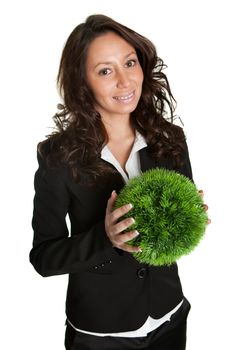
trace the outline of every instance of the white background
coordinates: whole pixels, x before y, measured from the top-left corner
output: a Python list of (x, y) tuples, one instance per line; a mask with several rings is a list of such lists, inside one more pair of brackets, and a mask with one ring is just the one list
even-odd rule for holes
[(199, 188), (204, 190), (212, 223), (207, 229), (205, 237), (192, 254), (180, 260), (179, 265), (184, 292), (192, 305), (188, 326), (188, 339), (187, 350), (232, 349), (232, 281), (231, 236), (233, 232), (231, 223), (232, 209), (231, 155), (232, 101), (233, 56), (232, 51), (232, 12), (229, 1), (198, 1), (161, 0), (145, 1), (113, 1), (109, 0), (61, 1), (44, 0), (36, 1), (1, 1), (0, 16), (0, 44), (1, 132), (0, 136), (1, 164), (1, 241), (0, 250), (1, 283), (0, 312), (1, 326), (0, 349), (63, 350), (65, 299), (67, 276), (42, 278), (33, 269), (27, 260), (32, 241), (31, 223), (34, 173), (37, 167), (36, 144), (51, 132), (52, 118), (59, 100), (56, 90), (55, 80), (62, 48), (70, 32), (91, 13), (102, 13), (108, 15), (148, 37), (155, 43), (159, 54), (168, 66), (166, 72), (173, 92), (178, 102), (177, 112), (184, 122), (195, 181)]

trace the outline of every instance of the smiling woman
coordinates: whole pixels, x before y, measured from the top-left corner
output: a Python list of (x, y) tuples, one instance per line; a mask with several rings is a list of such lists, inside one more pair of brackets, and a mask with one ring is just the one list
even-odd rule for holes
[[(132, 30), (108, 17), (101, 15), (93, 15), (76, 27), (70, 35), (63, 50), (58, 76), (58, 83), (64, 103), (54, 118), (57, 130), (38, 146), (39, 168), (35, 175), (35, 189), (33, 223), (34, 234), (33, 247), (30, 253), (30, 261), (42, 276), (69, 274), (69, 280), (66, 304), (67, 326), (65, 341), (66, 349), (92, 350), (137, 349), (184, 350), (186, 342), (186, 320), (191, 306), (183, 294), (176, 263), (169, 266), (152, 266), (137, 261), (132, 253), (141, 253), (141, 247), (127, 243), (141, 233), (129, 227), (135, 222), (133, 217), (124, 217), (132, 208), (132, 204), (128, 203), (114, 210), (117, 194), (129, 179), (149, 169), (158, 168), (172, 169), (192, 179), (192, 174), (187, 147), (183, 130), (173, 124), (174, 101), (166, 76), (162, 71), (164, 66), (151, 41)], [(71, 226), (70, 233), (66, 224), (66, 215), (69, 215)], [(169, 108), (171, 120), (165, 119)]]

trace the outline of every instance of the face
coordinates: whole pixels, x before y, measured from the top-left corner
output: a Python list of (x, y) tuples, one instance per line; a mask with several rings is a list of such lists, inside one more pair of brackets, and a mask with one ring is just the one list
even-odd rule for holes
[(129, 43), (119, 36), (112, 32), (109, 32), (93, 40), (88, 49), (86, 65), (86, 73), (88, 84), (94, 95), (96, 103), (96, 110), (100, 113), (102, 118), (106, 120), (110, 118), (117, 117), (124, 115), (128, 116), (135, 110), (141, 95), (143, 79), (143, 72), (137, 57), (136, 50)]

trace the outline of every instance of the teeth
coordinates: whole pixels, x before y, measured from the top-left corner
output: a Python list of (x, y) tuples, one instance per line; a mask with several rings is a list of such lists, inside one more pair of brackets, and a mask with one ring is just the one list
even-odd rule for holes
[(133, 93), (128, 94), (130, 95), (124, 96), (115, 96), (114, 99), (121, 100), (125, 100), (130, 99), (133, 95)]

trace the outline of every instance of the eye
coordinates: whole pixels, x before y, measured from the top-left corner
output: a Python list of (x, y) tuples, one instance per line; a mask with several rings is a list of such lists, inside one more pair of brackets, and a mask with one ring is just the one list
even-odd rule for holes
[(126, 66), (129, 67), (134, 67), (136, 64), (136, 60), (135, 59), (131, 59), (127, 61)]
[(112, 71), (108, 68), (104, 68), (100, 70), (98, 74), (102, 76), (105, 76), (110, 74), (111, 72)]

